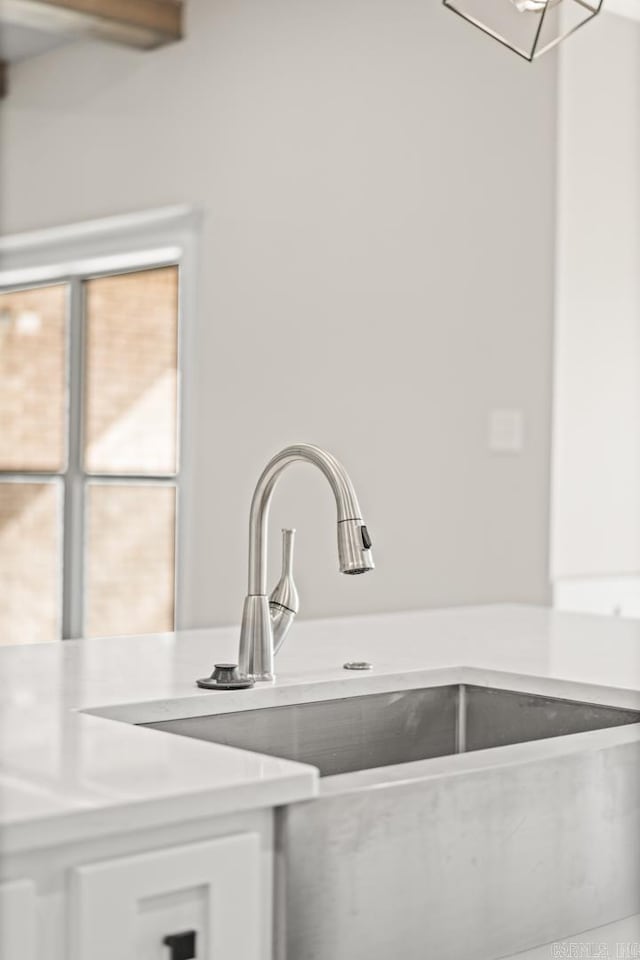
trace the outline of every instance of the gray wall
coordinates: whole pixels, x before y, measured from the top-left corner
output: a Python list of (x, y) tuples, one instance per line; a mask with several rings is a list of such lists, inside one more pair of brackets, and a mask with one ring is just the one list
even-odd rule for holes
[[(429, 0), (188, 0), (187, 42), (150, 55), (83, 43), (20, 65), (11, 72), (11, 95), (1, 108), (0, 184), (4, 233), (188, 201), (205, 211), (199, 319), (197, 369), (199, 413), (185, 428), (198, 447), (198, 470), (189, 480), (188, 505), (191, 539), (186, 574), (185, 623), (197, 625), (237, 620), (245, 587), (246, 529), (251, 489), (266, 458), (291, 438), (323, 443), (345, 462), (354, 479), (375, 541), (376, 574), (354, 579), (337, 576), (332, 503), (321, 477), (302, 467), (283, 480), (271, 522), (298, 526), (298, 578), (305, 616), (501, 600), (545, 602), (548, 588), (548, 481), (553, 267), (556, 63), (553, 55), (531, 67)], [(487, 416), (492, 407), (522, 407), (526, 418), (526, 447), (521, 457), (495, 457), (487, 450)]]

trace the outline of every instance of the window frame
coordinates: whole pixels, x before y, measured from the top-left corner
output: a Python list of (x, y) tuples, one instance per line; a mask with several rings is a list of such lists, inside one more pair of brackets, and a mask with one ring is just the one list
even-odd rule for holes
[[(183, 428), (195, 399), (189, 386), (195, 378), (189, 376), (194, 324), (190, 321), (195, 312), (195, 287), (200, 216), (192, 207), (178, 206), (0, 238), (0, 290), (5, 291), (61, 284), (67, 284), (66, 369), (66, 443), (62, 467), (58, 472), (0, 470), (0, 482), (50, 482), (62, 485), (63, 504), (60, 561), (59, 639), (80, 639), (84, 633), (86, 549), (86, 492), (90, 483), (165, 486), (175, 488), (174, 579), (174, 630), (183, 622), (182, 602), (186, 537), (183, 521), (184, 489), (193, 473), (193, 447)], [(176, 265), (178, 272), (176, 441), (176, 468), (174, 474), (150, 475), (105, 474), (88, 471), (83, 464), (86, 371), (85, 281), (104, 276), (130, 273)]]

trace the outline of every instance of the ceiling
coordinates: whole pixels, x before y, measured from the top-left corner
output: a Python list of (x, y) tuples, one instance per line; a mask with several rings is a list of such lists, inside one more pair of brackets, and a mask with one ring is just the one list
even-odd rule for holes
[(12, 23), (0, 22), (0, 60), (14, 63), (18, 61), (39, 55), (47, 51), (62, 46), (70, 40), (62, 35), (48, 32), (34, 28)]
[(103, 40), (140, 49), (154, 49), (180, 40), (183, 35), (182, 26), (183, 0), (0, 0), (0, 62), (12, 63), (36, 56), (81, 38)]

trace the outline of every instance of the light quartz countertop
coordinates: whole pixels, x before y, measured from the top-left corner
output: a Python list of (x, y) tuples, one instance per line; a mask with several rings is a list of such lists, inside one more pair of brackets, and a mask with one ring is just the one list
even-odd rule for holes
[[(158, 635), (0, 648), (0, 852), (7, 854), (200, 817), (284, 804), (314, 796), (318, 789), (317, 771), (312, 767), (134, 726), (139, 723), (455, 682), (467, 682), (640, 709), (640, 621), (560, 613), (522, 606), (492, 606), (402, 613), (296, 623), (276, 661), (277, 681), (236, 692), (204, 691), (195, 686), (195, 678), (209, 675), (215, 662), (237, 659), (238, 627)], [(613, 738), (640, 739), (640, 724), (625, 728), (582, 734), (572, 738), (573, 749), (596, 749)], [(503, 762), (514, 762), (537, 748), (528, 743), (502, 749)], [(373, 670), (359, 673), (344, 671), (344, 662), (370, 660)]]

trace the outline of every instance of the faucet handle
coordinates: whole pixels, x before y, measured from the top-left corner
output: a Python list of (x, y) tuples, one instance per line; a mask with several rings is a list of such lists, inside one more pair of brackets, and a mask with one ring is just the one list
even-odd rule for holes
[(295, 615), (299, 610), (299, 598), (293, 576), (293, 564), (295, 533), (295, 529), (282, 529), (282, 570), (280, 579), (270, 596), (269, 604), (276, 604), (289, 610)]
[(274, 653), (279, 650), (294, 619), (299, 610), (300, 602), (293, 576), (293, 561), (295, 534), (295, 529), (282, 529), (282, 570), (280, 579), (271, 594), (269, 600), (269, 607), (274, 640)]

